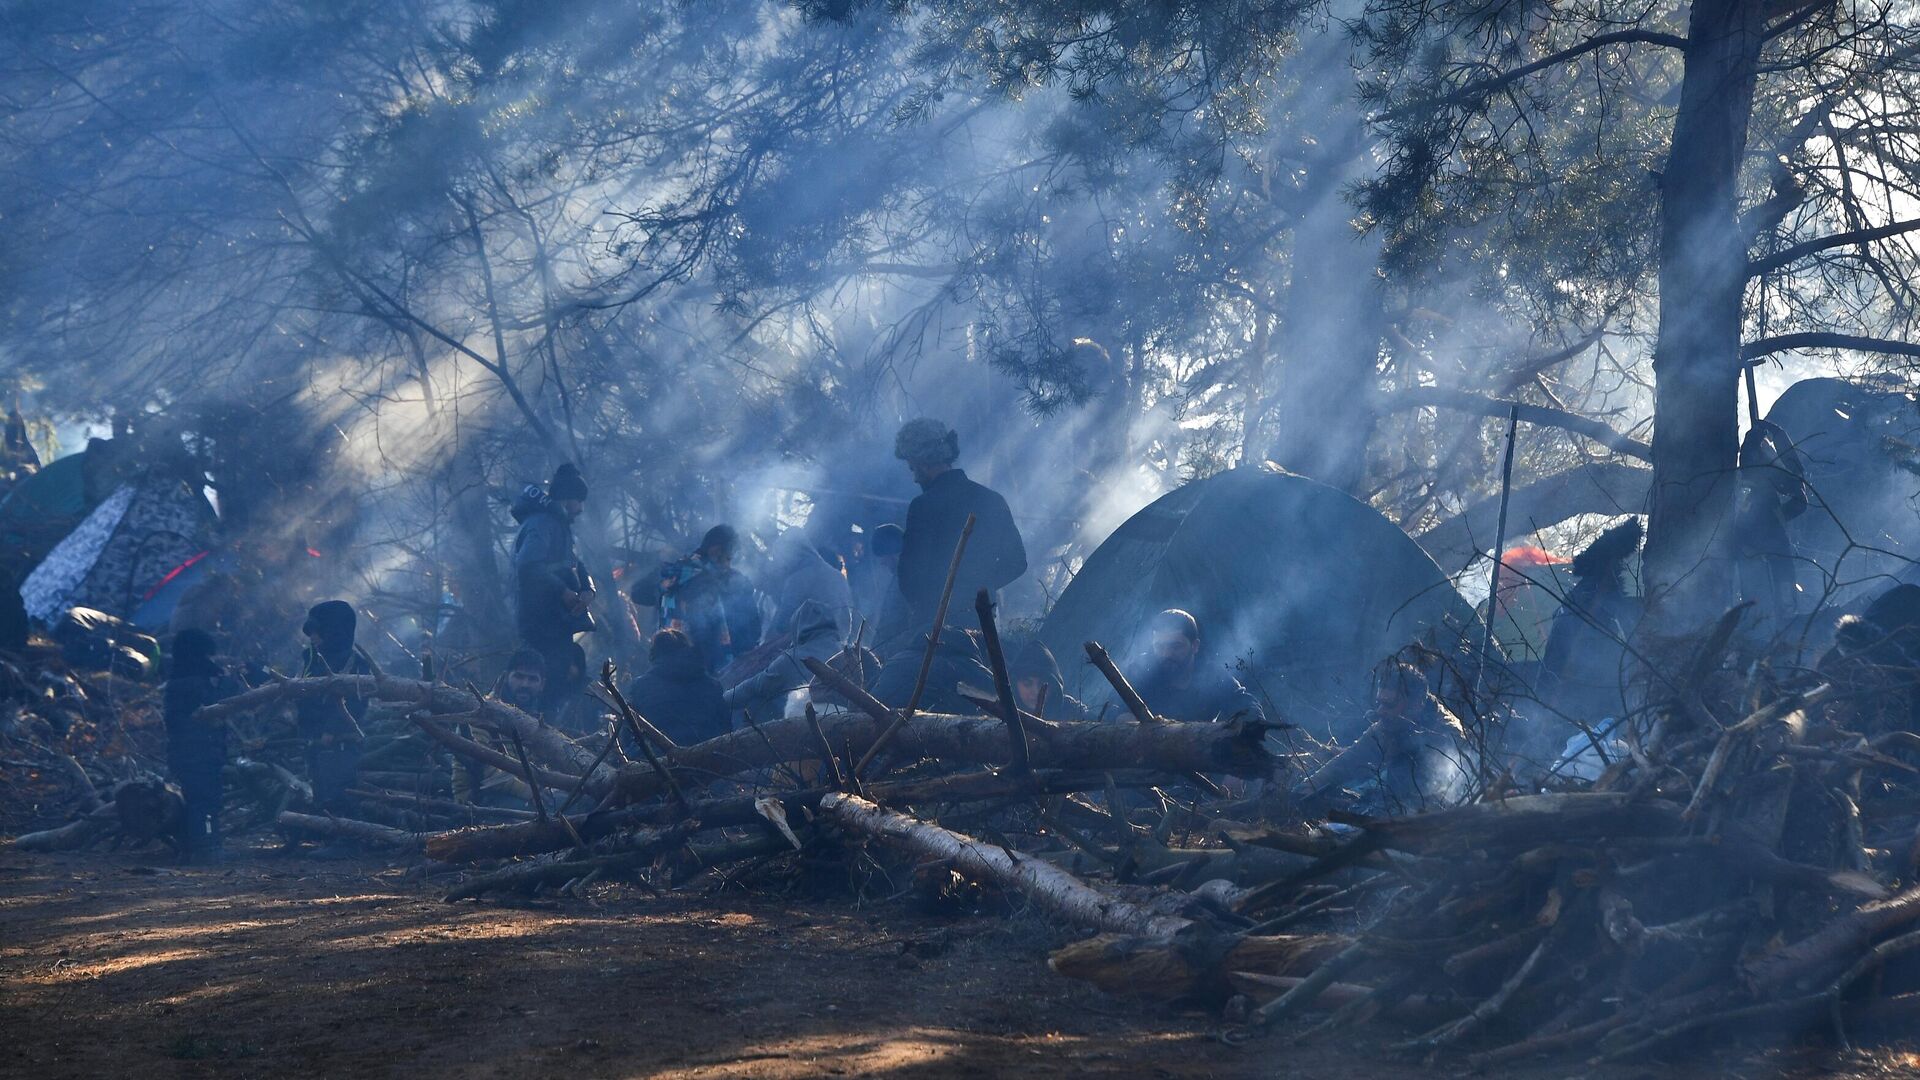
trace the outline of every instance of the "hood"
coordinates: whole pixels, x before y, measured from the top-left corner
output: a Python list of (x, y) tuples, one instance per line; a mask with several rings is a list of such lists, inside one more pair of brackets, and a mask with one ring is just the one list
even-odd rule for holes
[(169, 678), (213, 677), (221, 673), (213, 658), (216, 650), (214, 639), (204, 631), (196, 629), (185, 629), (174, 638), (169, 669)]
[(1050, 695), (1056, 698), (1064, 692), (1064, 682), (1056, 659), (1045, 645), (1037, 641), (1029, 641), (1015, 647), (1007, 660), (1009, 677), (1015, 682), (1028, 677), (1037, 677), (1051, 686)]
[(523, 487), (510, 504), (510, 513), (516, 523), (523, 523), (529, 518), (539, 513), (559, 513), (558, 509), (542, 486), (536, 484)]
[(316, 639), (323, 653), (332, 659), (351, 650), (357, 626), (357, 616), (352, 606), (342, 600), (329, 600), (310, 608), (304, 629)]
[(826, 633), (838, 634), (838, 626), (830, 607), (818, 600), (809, 599), (801, 603), (795, 611), (790, 625), (793, 641), (797, 644)]

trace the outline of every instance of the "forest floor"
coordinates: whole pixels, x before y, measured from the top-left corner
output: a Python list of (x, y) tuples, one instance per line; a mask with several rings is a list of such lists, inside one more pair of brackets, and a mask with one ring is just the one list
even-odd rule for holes
[[(660, 900), (614, 890), (587, 901), (511, 906), (441, 903), (444, 887), (376, 862), (326, 862), (247, 851), (218, 868), (175, 869), (153, 854), (32, 855), (0, 850), (0, 1077), (522, 1077), (986, 1077), (1018, 1074), (1167, 1078), (1456, 1076), (1459, 1069), (1425, 1070), (1387, 1050), (1397, 1033), (1384, 1027), (1295, 1047), (1280, 1035), (1228, 1041), (1218, 1020), (1115, 999), (1049, 973), (1043, 956), (1065, 933), (1031, 918), (919, 915), (899, 904), (863, 910), (843, 901), (780, 902), (746, 895)], [(1598, 1071), (1567, 1063), (1534, 1066), (1506, 1075), (1664, 1080), (1685, 1076), (1914, 1076), (1920, 1056), (1887, 1050), (1859, 1054), (1747, 1051)]]

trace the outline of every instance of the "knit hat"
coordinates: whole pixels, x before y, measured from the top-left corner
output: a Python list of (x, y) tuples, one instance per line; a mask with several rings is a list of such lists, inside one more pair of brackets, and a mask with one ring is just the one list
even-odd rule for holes
[(897, 433), (895, 445), (895, 457), (911, 464), (932, 465), (950, 465), (958, 459), (958, 447), (957, 434), (940, 420), (924, 417), (908, 421)]
[(548, 494), (552, 499), (564, 501), (569, 500), (585, 501), (588, 496), (588, 485), (576, 466), (569, 462), (557, 467), (548, 486)]
[(316, 605), (310, 609), (303, 630), (329, 648), (350, 647), (353, 641), (357, 625), (357, 616), (351, 604), (340, 600), (329, 600)]

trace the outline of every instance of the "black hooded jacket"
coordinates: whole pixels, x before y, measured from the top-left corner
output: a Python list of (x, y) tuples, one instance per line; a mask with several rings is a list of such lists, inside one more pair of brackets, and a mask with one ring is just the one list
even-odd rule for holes
[(202, 722), (194, 717), (196, 710), (232, 695), (240, 688), (214, 661), (215, 642), (203, 631), (187, 630), (176, 636), (163, 695), (163, 718), (167, 731), (169, 757), (176, 760), (205, 757), (224, 757), (227, 730), (223, 724)]
[[(306, 625), (313, 640), (305, 652), (300, 673), (301, 677), (315, 677), (334, 674), (372, 675), (379, 671), (372, 661), (354, 642), (358, 619), (351, 604), (336, 600), (321, 603), (310, 610)], [(333, 696), (322, 698), (303, 698), (295, 705), (299, 734), (308, 741), (330, 734), (338, 738), (357, 738), (360, 734), (359, 723), (364, 717), (370, 701), (366, 698)]]

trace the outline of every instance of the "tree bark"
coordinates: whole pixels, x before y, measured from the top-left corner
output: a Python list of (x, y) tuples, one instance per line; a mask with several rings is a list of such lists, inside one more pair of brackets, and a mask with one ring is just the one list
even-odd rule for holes
[(1654, 356), (1656, 425), (1652, 442), (1654, 474), (1645, 572), (1650, 593), (1669, 618), (1686, 620), (1723, 597), (1730, 572), (1722, 556), (1737, 456), (1738, 392), (1744, 288), (1747, 280), (1747, 243), (1739, 225), (1739, 177), (1745, 156), (1767, 6), (1745, 0), (1696, 0), (1690, 10), (1681, 94), (1663, 179), (1660, 211), (1659, 324)]
[(1006, 849), (882, 808), (856, 796), (834, 793), (821, 800), (821, 817), (837, 826), (904, 849), (921, 858), (950, 861), (961, 875), (1019, 894), (1066, 921), (1110, 932), (1158, 937), (1169, 936), (1193, 924), (1189, 919), (1161, 914), (1098, 891), (1041, 859), (1017, 857)]

